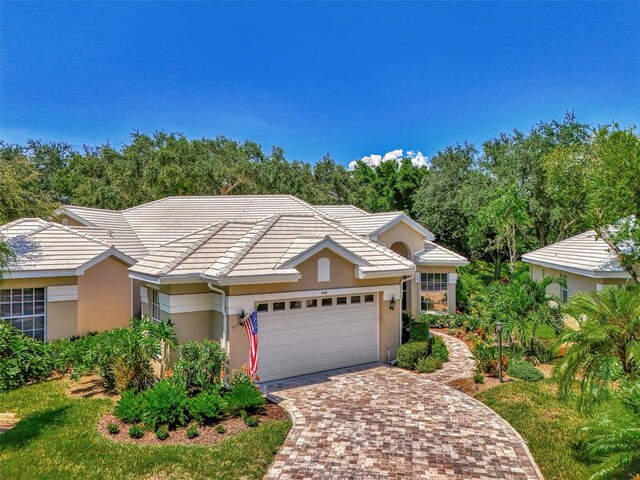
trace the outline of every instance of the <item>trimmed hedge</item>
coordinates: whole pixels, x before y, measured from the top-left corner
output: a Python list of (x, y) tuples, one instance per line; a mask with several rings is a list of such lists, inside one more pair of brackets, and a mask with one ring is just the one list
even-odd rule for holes
[(417, 363), (419, 359), (428, 356), (429, 350), (429, 342), (425, 341), (423, 342), (411, 342), (401, 345), (398, 349), (397, 354), (398, 366), (402, 368), (415, 369)]
[(439, 358), (434, 356), (430, 356), (419, 359), (416, 366), (416, 370), (420, 373), (431, 373), (443, 367), (443, 361)]
[(438, 336), (434, 336), (432, 343), (430, 356), (437, 358), (443, 362), (448, 361), (449, 357), (449, 352), (443, 339)]
[(509, 376), (518, 379), (530, 382), (535, 382), (544, 379), (543, 373), (538, 369), (529, 363), (524, 361), (514, 360), (509, 363), (506, 370)]
[(410, 328), (409, 341), (416, 342), (424, 342), (429, 341), (429, 324), (425, 322), (414, 322)]

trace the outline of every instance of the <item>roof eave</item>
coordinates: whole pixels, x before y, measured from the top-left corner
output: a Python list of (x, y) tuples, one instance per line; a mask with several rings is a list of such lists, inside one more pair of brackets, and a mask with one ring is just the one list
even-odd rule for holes
[(561, 271), (571, 273), (591, 278), (620, 278), (624, 279), (629, 278), (629, 275), (624, 271), (622, 269), (613, 271), (608, 271), (593, 269), (584, 269), (576, 267), (572, 267), (560, 264), (540, 260), (528, 257), (526, 255), (521, 258), (526, 263), (549, 268)]
[(361, 279), (368, 279), (383, 278), (404, 276), (409, 275), (413, 275), (415, 272), (415, 267), (401, 269), (385, 270), (364, 270), (363, 268), (357, 267), (356, 270), (356, 278)]
[(264, 284), (281, 283), (290, 283), (299, 281), (302, 277), (300, 273), (296, 272), (297, 273), (276, 274), (254, 275), (239, 276), (215, 278), (208, 278), (203, 275), (202, 278), (215, 284), (223, 286), (234, 285)]
[(384, 225), (375, 230), (368, 235), (370, 239), (375, 241), (379, 235), (390, 228), (401, 222), (405, 222), (408, 226), (416, 231), (422, 235), (426, 238), (431, 241), (435, 241), (435, 235), (417, 222), (402, 212), (395, 218)]

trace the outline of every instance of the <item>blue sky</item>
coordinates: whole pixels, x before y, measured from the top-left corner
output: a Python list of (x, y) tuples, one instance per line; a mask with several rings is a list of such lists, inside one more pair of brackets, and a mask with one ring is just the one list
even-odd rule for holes
[(107, 141), (116, 146), (128, 140), (130, 131), (178, 131), (190, 137), (223, 135), (240, 140), (253, 139), (268, 149), (273, 144), (284, 148), (289, 159), (315, 161), (327, 152), (340, 162), (397, 149), (418, 150), (429, 156), (451, 143), (466, 141), (479, 142), (514, 128), (527, 129), (537, 121), (560, 117), (568, 110), (574, 110), (581, 121), (599, 124), (617, 120), (621, 125), (640, 124), (640, 2), (524, 3), (323, 3), (69, 2), (1, 2), (0, 137), (8, 142), (22, 142), (28, 138), (95, 144)]

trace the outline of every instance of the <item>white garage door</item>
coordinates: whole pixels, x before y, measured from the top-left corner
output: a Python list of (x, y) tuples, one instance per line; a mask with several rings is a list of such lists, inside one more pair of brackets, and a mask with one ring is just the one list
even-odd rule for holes
[(258, 374), (261, 381), (266, 381), (348, 366), (378, 361), (378, 347), (377, 308), (374, 294), (363, 294), (356, 295), (275, 301), (258, 305), (258, 341), (259, 365)]

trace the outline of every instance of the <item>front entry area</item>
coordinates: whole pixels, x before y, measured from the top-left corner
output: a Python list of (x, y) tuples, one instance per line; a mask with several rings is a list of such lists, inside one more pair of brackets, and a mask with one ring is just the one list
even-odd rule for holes
[(349, 366), (378, 361), (378, 320), (376, 295), (372, 293), (363, 293), (329, 297), (290, 299), (258, 304), (258, 357), (259, 365), (258, 374), (261, 381), (267, 381)]

